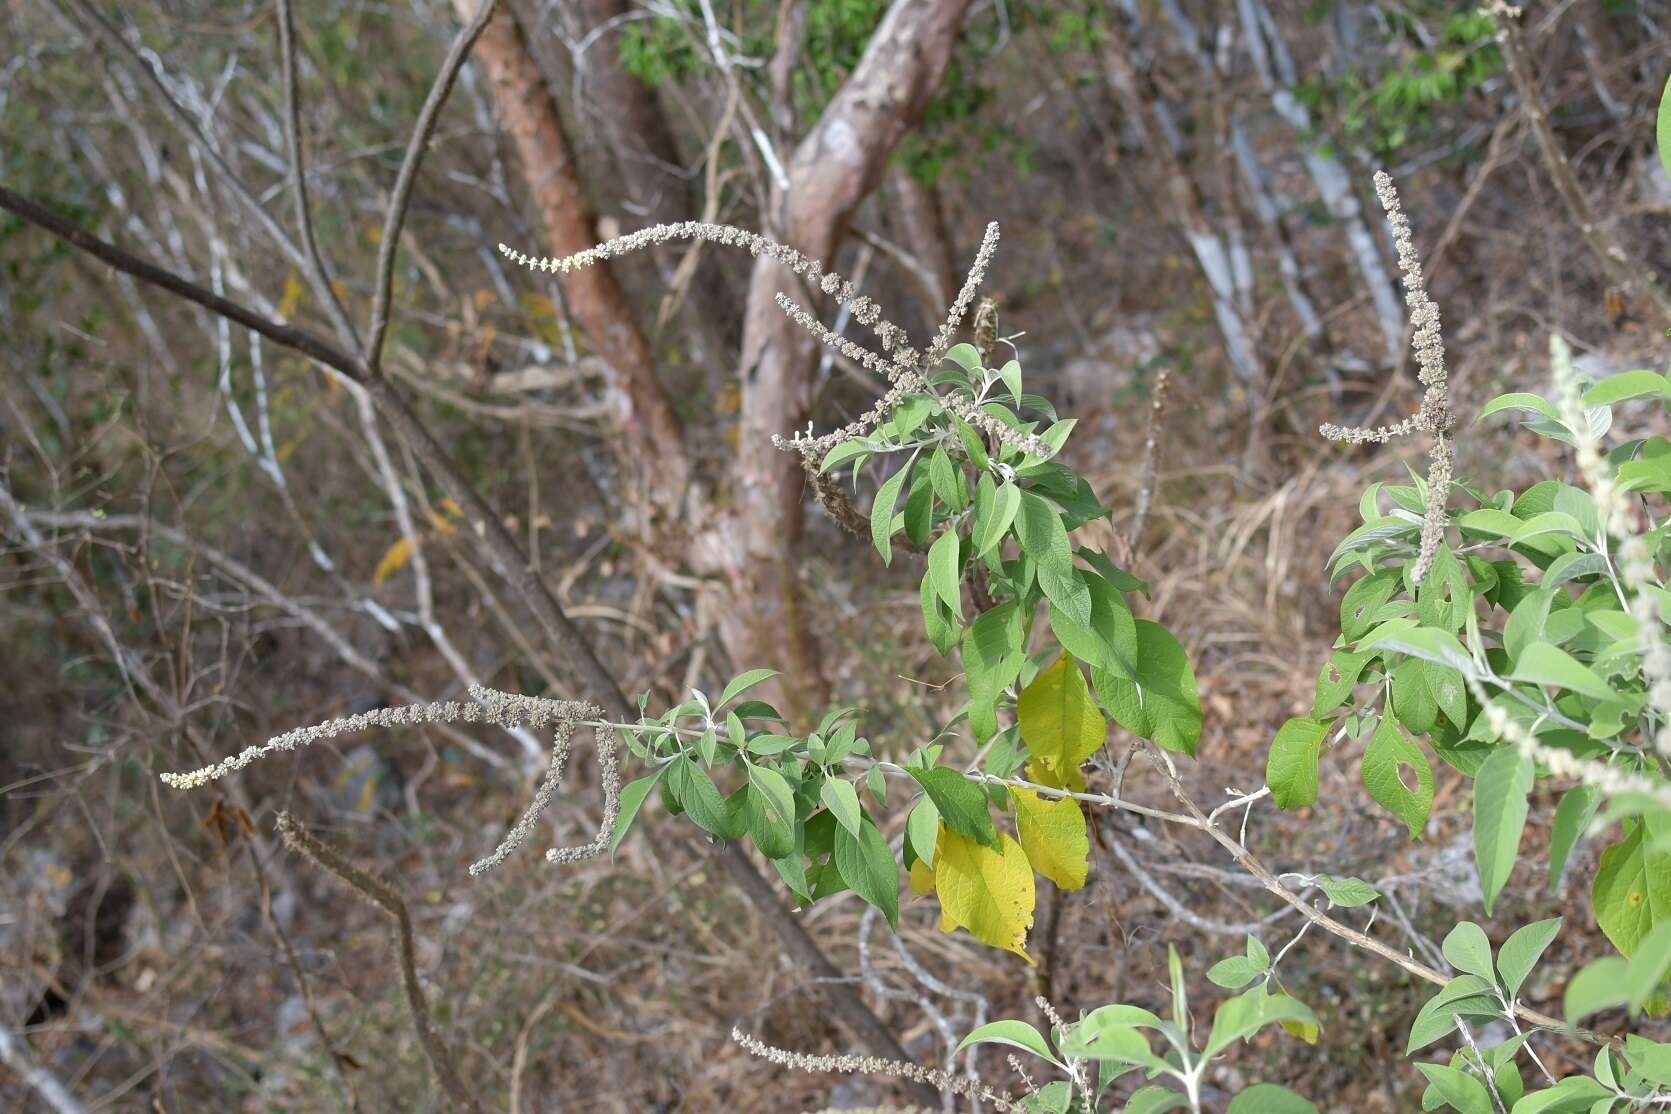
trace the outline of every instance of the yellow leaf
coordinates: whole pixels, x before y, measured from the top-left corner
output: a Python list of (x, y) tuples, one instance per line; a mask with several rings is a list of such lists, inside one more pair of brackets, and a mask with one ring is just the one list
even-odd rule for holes
[(276, 308), (277, 315), (282, 319), (287, 321), (294, 317), (304, 291), (303, 285), (296, 271), (292, 269), (286, 275), (281, 296)]
[(388, 548), (373, 572), (373, 583), (380, 586), (385, 580), (405, 566), (411, 555), (411, 542), (403, 537)]
[(1307, 1022), (1289, 1021), (1280, 1021), (1281, 1028), (1288, 1033), (1301, 1039), (1310, 1045), (1316, 1045), (1320, 1034), (1320, 1027), (1316, 1024)]
[(1041, 785), (1073, 792), (1086, 792), (1087, 785), (1083, 769), (1077, 766), (1071, 767), (1066, 771), (1066, 777), (1061, 776), (1048, 762), (1035, 759), (1028, 762), (1026, 766), (1027, 779)]
[(944, 933), (963, 926), (979, 941), (1016, 953), (1032, 965), (1033, 959), (1025, 952), (1026, 933), (1032, 924), (1035, 904), (1034, 874), (1020, 845), (1006, 834), (998, 833), (999, 849), (995, 851), (946, 827), (942, 821), (937, 840), (934, 861), (935, 882), (942, 908), (941, 929)]
[(1040, 673), (1019, 695), (1017, 715), (1022, 737), (1032, 754), (1054, 769), (1060, 779), (1066, 777), (1101, 746), (1106, 736), (1106, 722), (1093, 700), (1078, 664), (1070, 655), (1064, 654), (1052, 665)]
[(1062, 890), (1079, 890), (1085, 885), (1088, 871), (1089, 838), (1085, 820), (1078, 801), (1068, 798), (1044, 798), (1032, 790), (1013, 789), (1011, 794), (1016, 806), (1017, 824), (1021, 845), (1034, 870), (1050, 879)]
[(909, 882), (912, 893), (920, 896), (933, 893), (935, 888), (935, 876), (932, 868), (920, 858), (914, 861), (909, 872)]
[(450, 537), (456, 535), (457, 527), (437, 511), (430, 508), (427, 512), (427, 517), (431, 525), (437, 533)]

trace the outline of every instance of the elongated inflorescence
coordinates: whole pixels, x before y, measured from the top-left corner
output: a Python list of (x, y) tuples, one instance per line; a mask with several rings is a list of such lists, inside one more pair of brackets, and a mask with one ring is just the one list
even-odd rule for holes
[(839, 1055), (810, 1055), (772, 1046), (733, 1027), (732, 1040), (752, 1055), (777, 1065), (812, 1073), (840, 1073), (882, 1075), (926, 1084), (990, 1104), (1000, 1112), (1023, 1110), (1020, 1102), (996, 1092), (980, 1082), (914, 1063), (869, 1056)]
[(1394, 236), (1413, 331), (1412, 344), (1424, 393), (1417, 412), (1392, 425), (1370, 428), (1325, 424), (1319, 428), (1324, 437), (1351, 444), (1382, 443), (1421, 431), (1432, 435), (1422, 533), (1413, 578), (1419, 584), (1431, 567), (1445, 536), (1447, 502), (1454, 469), (1454, 452), (1448, 437), (1453, 423), (1439, 309), (1427, 293), (1425, 278), (1413, 241), (1410, 225), (1390, 175), (1377, 171), (1373, 182)]
[(516, 263), (539, 271), (564, 274), (623, 254), (675, 240), (697, 240), (747, 249), (754, 255), (771, 257), (847, 308), (855, 321), (874, 332), (885, 356), (835, 333), (805, 308), (781, 292), (775, 300), (787, 317), (841, 356), (886, 379), (889, 385), (876, 404), (847, 425), (820, 436), (809, 431), (773, 437), (774, 446), (819, 458), (840, 443), (871, 433), (907, 396), (926, 395), (995, 442), (1010, 445), (1034, 456), (1049, 457), (1054, 450), (1041, 438), (1019, 432), (968, 399), (955, 394), (939, 395), (928, 382), (928, 373), (943, 360), (978, 291), (996, 248), (1000, 229), (991, 222), (963, 285), (925, 355), (906, 343), (907, 331), (883, 317), (880, 305), (858, 293), (852, 283), (795, 250), (751, 232), (728, 225), (689, 221), (652, 226), (564, 258), (532, 257), (500, 243), (499, 252)]
[(162, 773), (162, 782), (176, 789), (195, 789), (242, 769), (262, 757), (373, 727), (398, 727), (441, 722), (489, 723), (499, 726), (553, 727), (554, 739), (546, 774), (529, 806), (491, 854), (471, 865), (468, 872), (477, 876), (500, 865), (532, 835), (533, 829), (553, 798), (565, 770), (574, 728), (586, 722), (593, 726), (604, 794), (604, 811), (599, 833), (591, 842), (575, 847), (549, 849), (546, 860), (555, 863), (577, 862), (598, 855), (607, 848), (618, 816), (620, 778), (613, 729), (601, 723), (604, 710), (589, 703), (510, 694), (473, 684), (470, 703), (447, 701), (379, 709), (292, 730), (209, 766), (185, 773)]

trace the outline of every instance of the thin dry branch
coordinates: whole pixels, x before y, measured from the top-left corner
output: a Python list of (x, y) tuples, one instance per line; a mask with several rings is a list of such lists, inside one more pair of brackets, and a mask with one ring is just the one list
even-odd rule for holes
[(406, 1003), (420, 1044), (440, 1086), (458, 1108), (478, 1112), (482, 1109), (457, 1073), (449, 1049), (434, 1028), (427, 1000), (416, 971), (414, 937), (409, 911), (396, 890), (387, 881), (364, 870), (318, 839), (285, 811), (276, 815), (276, 827), (286, 846), (304, 856), (394, 920), (395, 950)]

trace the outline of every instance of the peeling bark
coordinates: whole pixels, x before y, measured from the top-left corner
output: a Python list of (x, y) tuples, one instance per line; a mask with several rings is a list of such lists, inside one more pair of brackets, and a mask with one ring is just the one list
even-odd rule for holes
[[(772, 446), (771, 437), (799, 428), (807, 420), (816, 347), (812, 338), (783, 315), (773, 300), (779, 290), (788, 290), (809, 307), (819, 304), (813, 293), (775, 262), (762, 258), (751, 273), (740, 368), (742, 400), (731, 507), (698, 547), (707, 571), (721, 578), (723, 597), (714, 601), (728, 648), (737, 662), (789, 666), (804, 686), (785, 694), (792, 710), (807, 710), (827, 701), (828, 691), (792, 554), (802, 535), (804, 475), (796, 459)], [(863, 57), (789, 160), (787, 188), (777, 193), (767, 218), (770, 234), (813, 259), (831, 261), (852, 212), (876, 185), (890, 156), (939, 87), (970, 0), (895, 0), (873, 35)]]

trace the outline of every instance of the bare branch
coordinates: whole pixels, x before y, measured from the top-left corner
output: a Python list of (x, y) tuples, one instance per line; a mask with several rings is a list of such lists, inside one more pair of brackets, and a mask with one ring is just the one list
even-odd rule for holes
[(371, 375), (379, 374), (381, 352), (389, 321), (395, 255), (418, 170), (442, 108), (470, 51), (494, 14), (498, 0), (480, 0), (476, 15), (457, 34), (422, 106), (397, 177), (387, 212), (380, 242), (374, 287), (375, 291), (364, 364)]
[(439, 1084), (454, 1104), (463, 1109), (479, 1112), (481, 1108), (472, 1093), (458, 1076), (448, 1048), (434, 1029), (427, 1000), (416, 973), (414, 937), (409, 912), (398, 892), (387, 881), (360, 868), (308, 831), (287, 812), (280, 812), (276, 819), (277, 828), (286, 846), (304, 856), (354, 891), (364, 900), (383, 911), (394, 921), (396, 953), (404, 994), (417, 1036)]

